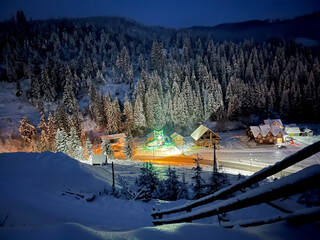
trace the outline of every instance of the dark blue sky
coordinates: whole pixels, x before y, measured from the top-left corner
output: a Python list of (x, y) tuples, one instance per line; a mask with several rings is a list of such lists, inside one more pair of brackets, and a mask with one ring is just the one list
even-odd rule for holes
[(147, 25), (157, 25), (171, 27), (186, 27), (198, 25), (211, 26), (222, 23), (242, 21), (254, 19), (264, 19), (289, 18), (314, 12), (320, 10), (320, 0), (0, 0), (0, 21), (10, 18), (18, 10), (23, 10), (28, 18), (43, 19), (65, 17), (107, 16), (121, 16), (131, 18)]

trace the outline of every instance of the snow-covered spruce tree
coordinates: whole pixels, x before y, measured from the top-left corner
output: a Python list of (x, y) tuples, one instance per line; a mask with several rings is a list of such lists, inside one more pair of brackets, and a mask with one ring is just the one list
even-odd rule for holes
[(205, 182), (201, 175), (202, 171), (202, 169), (199, 164), (200, 159), (201, 160), (199, 156), (195, 157), (197, 158), (193, 158), (196, 164), (196, 167), (193, 167), (192, 170), (194, 171), (194, 175), (192, 178), (194, 182), (193, 191), (193, 199), (198, 199), (206, 195), (204, 191), (206, 186), (205, 183)]
[(73, 113), (71, 119), (72, 124), (70, 124), (74, 127), (79, 138), (82, 138), (84, 134), (83, 129), (83, 119), (82, 115), (79, 110), (79, 106), (77, 105), (76, 105)]
[(135, 102), (134, 107), (134, 128), (137, 129), (142, 129), (146, 127), (146, 119), (143, 107), (143, 104), (141, 99), (139, 95), (138, 96)]
[(182, 182), (181, 182), (179, 187), (177, 199), (189, 199), (189, 192), (186, 181), (185, 180), (185, 176), (183, 172)]
[(63, 102), (60, 102), (57, 107), (54, 113), (54, 120), (56, 128), (57, 129), (64, 129), (68, 134), (70, 130), (69, 128), (67, 111)]
[(78, 147), (81, 147), (81, 143), (76, 131), (75, 127), (71, 127), (70, 134), (69, 140), (70, 138), (69, 144), (70, 156), (74, 157), (75, 159), (76, 157), (74, 155), (75, 152)]
[(63, 98), (63, 102), (65, 105), (66, 109), (69, 114), (72, 114), (75, 108), (75, 107), (78, 103), (76, 98), (75, 95), (73, 87), (73, 78), (71, 74), (70, 69), (67, 69), (67, 76), (66, 83), (64, 87)]
[(133, 199), (135, 197), (135, 193), (131, 189), (129, 185), (125, 179), (119, 175), (117, 175), (118, 181), (121, 187), (120, 194), (123, 198), (128, 199), (126, 200)]
[(56, 135), (56, 148), (57, 152), (62, 152), (68, 155), (69, 155), (69, 144), (70, 146), (69, 138), (67, 134), (64, 129), (58, 129)]
[(165, 115), (163, 110), (162, 103), (157, 90), (155, 90), (153, 91), (154, 97), (153, 101), (154, 107), (153, 106), (154, 111), (153, 115), (154, 117), (154, 129), (162, 129), (165, 124)]
[(42, 114), (40, 119), (40, 123), (39, 123), (38, 127), (41, 131), (41, 151), (45, 151), (49, 150), (49, 137), (50, 137), (48, 133), (48, 124), (46, 123), (44, 114)]
[(163, 199), (170, 200), (177, 200), (180, 186), (181, 185), (177, 175), (175, 169), (168, 167), (167, 172), (166, 174), (168, 178), (165, 181), (164, 179), (165, 192), (165, 196), (163, 196)]
[(106, 155), (108, 158), (113, 159), (114, 157), (114, 150), (113, 152), (112, 148), (110, 144), (110, 141), (106, 138), (104, 138), (101, 145), (102, 149), (102, 153)]
[(209, 179), (208, 188), (208, 194), (210, 194), (214, 193), (219, 190), (229, 185), (229, 181), (227, 175), (224, 173), (216, 172), (212, 172), (212, 173)]
[(47, 128), (48, 132), (48, 150), (52, 151), (56, 151), (56, 142), (55, 138), (57, 129), (56, 128), (54, 119), (50, 111), (48, 118)]
[(125, 157), (127, 160), (131, 160), (134, 153), (133, 144), (133, 139), (132, 135), (130, 131), (127, 131), (125, 139), (125, 144), (123, 149), (125, 156)]
[(120, 76), (122, 76), (120, 80), (120, 82), (129, 84), (130, 88), (132, 88), (133, 80), (133, 70), (132, 65), (130, 61), (130, 58), (128, 50), (125, 45), (121, 50), (120, 54), (117, 59), (116, 64), (116, 65), (120, 71)]
[(93, 146), (89, 138), (86, 140), (86, 154), (89, 160), (90, 158), (91, 160), (93, 153), (92, 146)]
[(126, 127), (129, 131), (132, 131), (133, 129), (133, 122), (134, 124), (133, 115), (133, 109), (131, 103), (128, 98), (127, 94), (126, 93), (125, 98), (123, 114), (125, 119)]
[(105, 106), (106, 112), (106, 116), (108, 120), (107, 125), (107, 129), (110, 133), (111, 132), (115, 133), (119, 131), (121, 126), (121, 114), (119, 102), (117, 98), (114, 101), (109, 103), (109, 106)]
[(146, 195), (149, 195), (154, 198), (157, 198), (157, 192), (156, 190), (159, 184), (158, 174), (157, 174), (156, 170), (152, 164), (148, 162), (145, 162), (142, 168), (140, 168), (141, 173), (137, 180), (138, 190), (139, 191), (141, 191), (143, 188), (148, 194)]
[(26, 146), (30, 146), (34, 142), (36, 135), (36, 130), (35, 126), (33, 126), (29, 119), (27, 117), (23, 117), (20, 121), (19, 133), (21, 134), (22, 139), (23, 139)]
[(41, 89), (43, 93), (43, 99), (48, 102), (50, 102), (54, 101), (57, 97), (58, 94), (57, 93), (55, 88), (53, 79), (50, 75), (50, 71), (54, 70), (53, 69), (53, 66), (49, 65), (50, 64), (50, 60), (47, 59), (46, 64), (42, 69), (41, 72), (41, 80), (42, 78), (41, 85)]

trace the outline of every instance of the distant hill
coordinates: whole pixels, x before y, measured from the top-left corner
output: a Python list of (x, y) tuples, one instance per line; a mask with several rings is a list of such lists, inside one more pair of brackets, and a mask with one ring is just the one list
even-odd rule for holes
[(215, 41), (233, 41), (237, 42), (253, 38), (257, 43), (277, 37), (283, 37), (287, 40), (294, 40), (298, 39), (297, 43), (308, 43), (315, 44), (312, 40), (316, 40), (315, 43), (320, 43), (320, 12), (316, 12), (304, 16), (300, 16), (293, 19), (283, 20), (277, 20), (273, 21), (269, 20), (253, 20), (241, 22), (220, 24), (212, 27), (202, 26), (196, 26), (188, 28), (182, 28), (178, 29), (155, 26), (147, 26), (131, 19), (119, 17), (92, 17), (84, 18), (62, 19), (40, 20), (35, 22), (60, 23), (67, 26), (75, 24), (82, 26), (108, 27), (114, 31), (124, 33), (131, 37), (142, 39), (152, 42), (155, 38), (159, 41), (166, 42), (170, 36), (171, 37), (175, 38), (176, 34), (188, 34), (192, 39), (205, 38), (209, 35), (211, 35)]
[(231, 41), (240, 41), (246, 38), (254, 38), (254, 40), (258, 42), (266, 40), (275, 37), (282, 36), (288, 40), (293, 40), (297, 38), (305, 38), (320, 41), (320, 12), (316, 12), (311, 14), (294, 18), (289, 20), (279, 20), (275, 21), (265, 20), (254, 20), (242, 22), (234, 23), (221, 24), (216, 26), (210, 27), (205, 27), (197, 26), (185, 29), (184, 31), (195, 34), (199, 36), (204, 34), (209, 35), (207, 34), (213, 35), (215, 40), (218, 41), (230, 40)]

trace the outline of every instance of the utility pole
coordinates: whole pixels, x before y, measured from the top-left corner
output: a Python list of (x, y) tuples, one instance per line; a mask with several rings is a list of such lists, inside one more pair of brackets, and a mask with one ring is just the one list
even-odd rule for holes
[(115, 187), (114, 173), (114, 165), (112, 161), (112, 182), (113, 192)]
[(216, 152), (216, 144), (214, 141), (213, 150), (214, 150), (213, 153), (213, 172), (216, 173), (217, 173), (218, 170), (217, 167)]

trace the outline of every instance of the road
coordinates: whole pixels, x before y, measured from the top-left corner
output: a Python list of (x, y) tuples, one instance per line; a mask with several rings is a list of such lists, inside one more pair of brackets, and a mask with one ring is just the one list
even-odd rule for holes
[[(251, 172), (256, 172), (263, 168), (273, 164), (298, 151), (307, 145), (302, 143), (290, 145), (286, 148), (279, 149), (274, 145), (261, 145), (253, 147), (249, 147), (240, 140), (241, 132), (239, 131), (232, 131), (234, 132), (220, 133), (222, 140), (219, 148), (216, 153), (218, 164), (224, 168), (236, 169)], [(193, 159), (197, 153), (202, 158), (200, 164), (213, 166), (213, 148), (201, 148), (201, 149), (191, 150), (183, 150), (183, 156), (180, 152), (176, 153), (172, 148), (166, 151), (164, 149), (160, 150), (157, 149), (148, 151), (138, 150), (134, 158), (135, 160), (148, 161), (163, 165), (171, 165), (193, 167), (194, 165), (194, 160)], [(280, 175), (287, 175), (298, 171), (307, 166), (315, 164), (320, 164), (320, 153), (300, 162), (280, 173)]]

